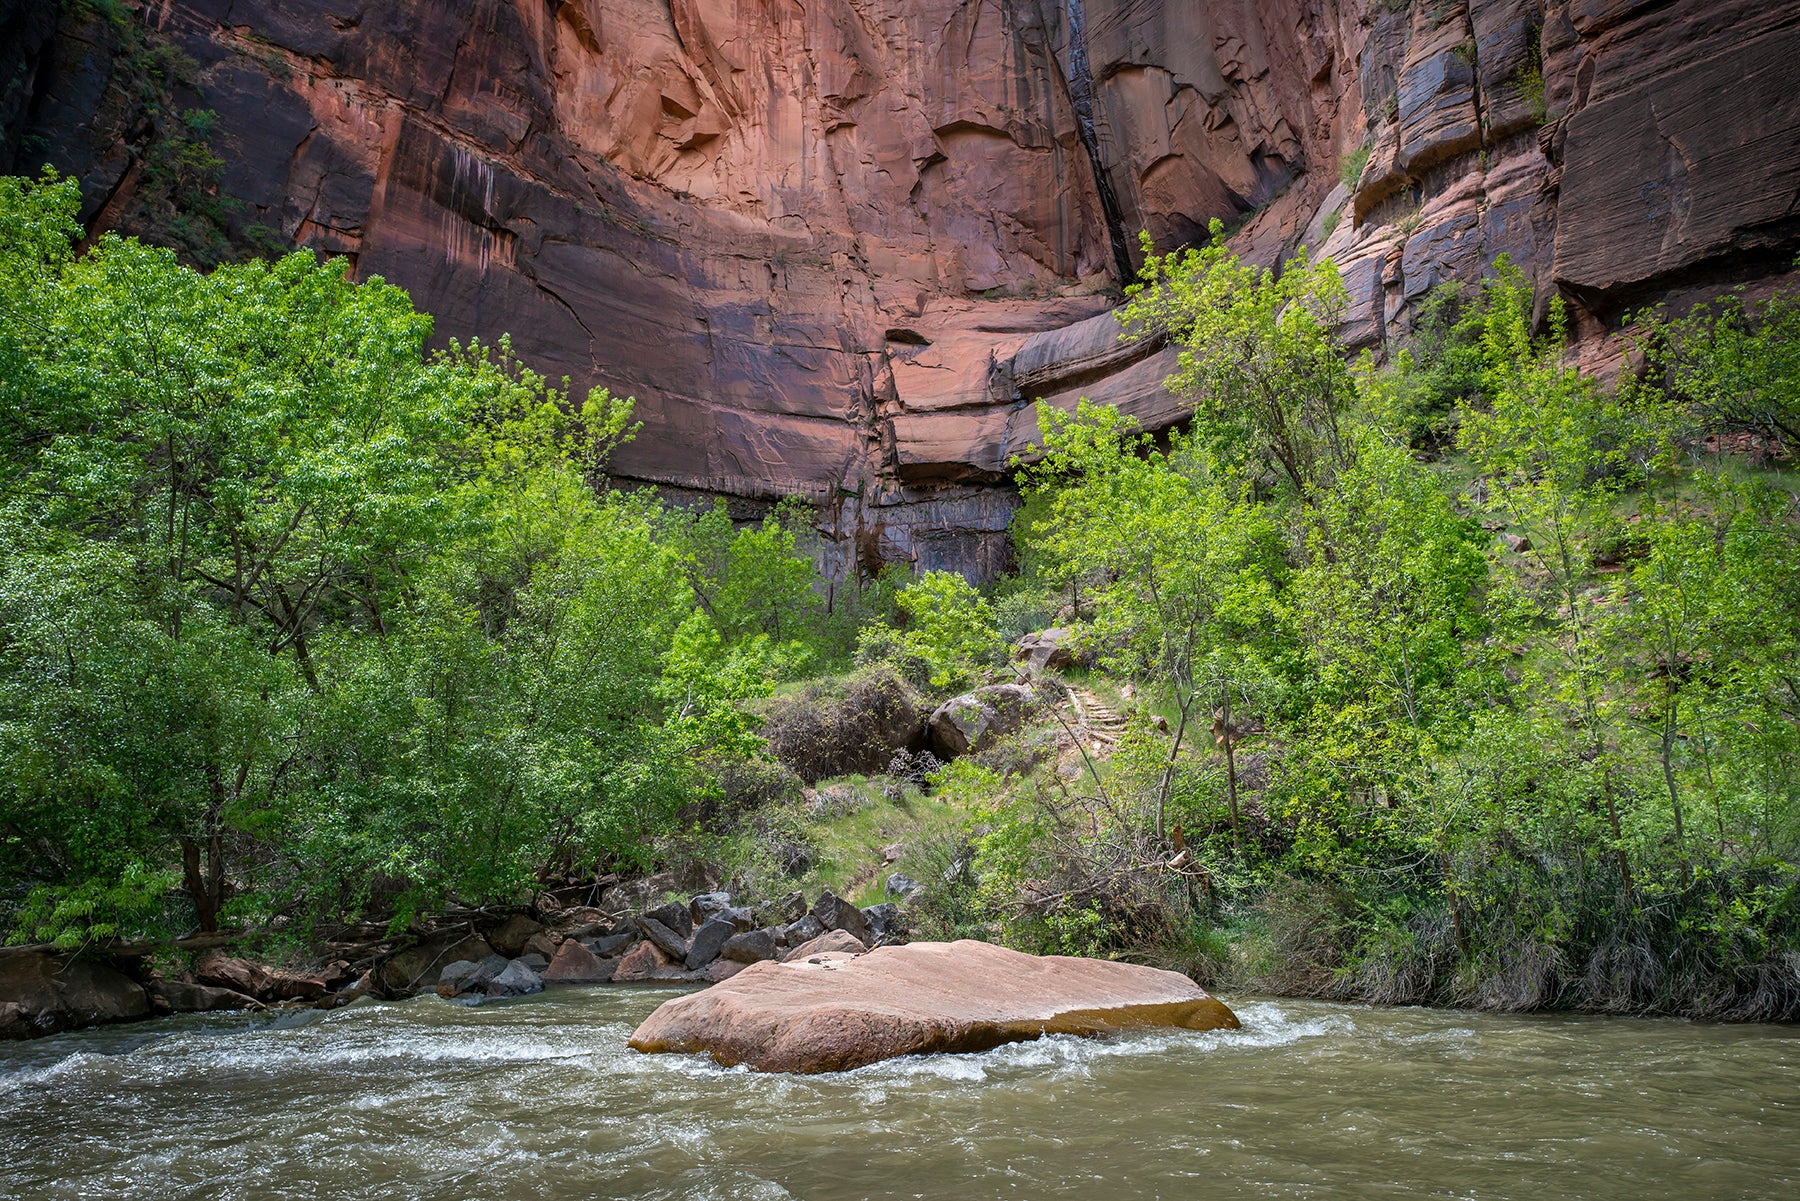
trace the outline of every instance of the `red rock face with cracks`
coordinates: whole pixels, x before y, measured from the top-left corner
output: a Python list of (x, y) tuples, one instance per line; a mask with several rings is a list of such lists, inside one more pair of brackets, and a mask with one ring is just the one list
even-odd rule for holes
[[(1353, 345), (1379, 347), (1407, 332), (1422, 297), (1444, 281), (1475, 279), (1500, 252), (1575, 302), (1584, 355), (1602, 367), (1616, 351), (1604, 335), (1631, 306), (1785, 274), (1800, 230), (1800, 0), (1477, 0), (1397, 6), (1372, 0), (631, 0), (294, 0), (278, 5), (165, 0), (144, 13), (199, 64), (200, 103), (218, 112), (225, 189), (248, 203), (243, 217), (408, 287), (447, 337), (512, 335), (545, 373), (635, 396), (645, 432), (615, 460), (626, 478), (764, 501), (797, 493), (820, 504), (836, 574), (886, 558), (989, 574), (1005, 563), (1006, 464), (1037, 435), (1031, 402), (1112, 401), (1156, 428), (1183, 412), (1160, 386), (1170, 362), (1155, 346), (1120, 347), (1112, 319), (1113, 239), (1145, 228), (1164, 249), (1202, 235), (1210, 218), (1241, 224), (1233, 245), (1264, 264), (1306, 245), (1337, 259), (1353, 299), (1343, 332)], [(41, 156), (81, 175), (97, 222), (120, 210), (138, 175), (107, 129), (114, 61), (101, 21), (83, 9), (9, 16), (0, 4), (0, 66), (22, 82), (0, 107), (7, 167), (34, 171)], [(1351, 187), (1339, 184), (1340, 161), (1366, 145), (1369, 161)]]

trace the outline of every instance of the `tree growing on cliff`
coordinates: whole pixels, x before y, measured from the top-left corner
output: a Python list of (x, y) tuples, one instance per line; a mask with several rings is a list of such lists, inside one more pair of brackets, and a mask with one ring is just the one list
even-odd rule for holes
[(1354, 382), (1334, 333), (1349, 298), (1330, 259), (1312, 265), (1302, 252), (1276, 272), (1243, 263), (1225, 244), (1223, 225), (1214, 219), (1210, 244), (1158, 257), (1144, 234), (1144, 265), (1119, 314), (1127, 340), (1163, 336), (1179, 349), (1176, 372), (1166, 381), (1171, 391), (1195, 402), (1199, 430), (1226, 461), (1243, 458), (1277, 475), (1301, 501), (1311, 504), (1349, 456), (1340, 418), (1354, 394)]

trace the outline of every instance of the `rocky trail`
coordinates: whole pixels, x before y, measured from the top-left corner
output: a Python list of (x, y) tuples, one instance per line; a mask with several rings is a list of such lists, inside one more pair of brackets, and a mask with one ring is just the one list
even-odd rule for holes
[(1114, 745), (1126, 726), (1126, 719), (1089, 689), (1071, 686), (1069, 693), (1071, 706), (1076, 716), (1075, 727), (1086, 735), (1109, 746)]

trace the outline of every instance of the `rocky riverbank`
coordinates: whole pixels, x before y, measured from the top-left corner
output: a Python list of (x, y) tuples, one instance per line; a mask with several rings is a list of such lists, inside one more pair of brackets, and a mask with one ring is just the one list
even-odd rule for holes
[(117, 948), (71, 955), (44, 948), (0, 948), (0, 1038), (33, 1038), (58, 1031), (175, 1013), (289, 1007), (340, 1008), (364, 998), (393, 999), (430, 992), (465, 1003), (536, 993), (548, 986), (664, 982), (707, 984), (725, 980), (753, 962), (802, 958), (824, 952), (859, 952), (904, 939), (904, 914), (894, 902), (860, 908), (826, 890), (810, 904), (798, 891), (775, 902), (739, 905), (729, 891), (706, 891), (644, 909), (632, 903), (666, 896), (665, 881), (654, 879), (611, 890), (604, 906), (541, 904), (528, 910), (447, 915), (400, 939), (358, 938), (366, 929), (320, 947), (323, 965), (300, 969), (270, 965), (221, 945), (192, 950), (189, 966), (174, 970), (149, 947)]

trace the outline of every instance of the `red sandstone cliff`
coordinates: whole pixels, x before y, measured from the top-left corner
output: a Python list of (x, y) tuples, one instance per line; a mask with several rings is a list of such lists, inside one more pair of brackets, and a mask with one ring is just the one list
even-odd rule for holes
[[(815, 0), (151, 0), (138, 17), (194, 58), (197, 101), (217, 112), (224, 188), (247, 203), (240, 216), (407, 286), (446, 336), (511, 334), (545, 370), (636, 396), (645, 431), (615, 463), (629, 478), (756, 499), (800, 493), (820, 504), (840, 561), (903, 558), (990, 572), (1004, 559), (1005, 463), (1035, 434), (1032, 400), (1110, 399), (1157, 425), (1180, 415), (1159, 385), (1168, 365), (1155, 349), (1120, 347), (1107, 307), (1138, 228), (1173, 246), (1222, 216), (1245, 253), (1268, 262), (1304, 243), (1337, 259), (1356, 300), (1346, 333), (1368, 346), (1405, 334), (1415, 303), (1440, 281), (1473, 277), (1503, 251), (1576, 303), (1591, 346), (1633, 305), (1783, 273), (1800, 240), (1800, 0)], [(132, 122), (116, 49), (98, 18), (58, 17), (54, 0), (0, 0), (0, 126), (15, 170), (45, 158), (82, 175), (97, 224), (129, 211), (133, 155), (114, 133)], [(1371, 154), (1354, 190), (1339, 185), (1339, 160), (1367, 144)]]

